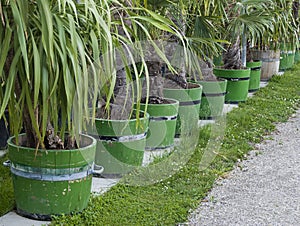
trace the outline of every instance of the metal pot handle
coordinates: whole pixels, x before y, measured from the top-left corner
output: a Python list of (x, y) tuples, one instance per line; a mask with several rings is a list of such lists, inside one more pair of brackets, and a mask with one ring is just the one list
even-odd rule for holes
[(98, 176), (102, 174), (104, 170), (104, 167), (99, 165), (94, 164), (93, 169), (93, 174), (94, 176)]
[(12, 166), (11, 165), (11, 161), (9, 160), (7, 160), (3, 162), (3, 166), (8, 167)]

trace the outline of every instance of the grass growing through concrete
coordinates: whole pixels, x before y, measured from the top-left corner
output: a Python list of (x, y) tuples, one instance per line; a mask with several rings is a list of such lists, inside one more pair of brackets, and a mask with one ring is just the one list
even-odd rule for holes
[(199, 163), (204, 152), (211, 128), (207, 126), (201, 129), (198, 145), (189, 162), (174, 175), (166, 180), (147, 186), (130, 186), (123, 184), (119, 184), (114, 187), (104, 195), (92, 198), (87, 209), (81, 213), (71, 216), (62, 216), (53, 221), (53, 225), (170, 225), (175, 225), (186, 221), (191, 210), (196, 208), (200, 201), (204, 199), (207, 193), (212, 187), (216, 179), (224, 175), (233, 168), (238, 159), (242, 159), (246, 158), (248, 152), (253, 149), (253, 144), (263, 141), (264, 137), (275, 129), (275, 123), (286, 121), (299, 106), (300, 100), (300, 77), (298, 74), (300, 70), (300, 65), (296, 65), (292, 71), (288, 71), (282, 76), (273, 77), (266, 88), (262, 89), (252, 98), (245, 103), (241, 104), (227, 115), (227, 123), (222, 146), (214, 160), (206, 170), (199, 171)]

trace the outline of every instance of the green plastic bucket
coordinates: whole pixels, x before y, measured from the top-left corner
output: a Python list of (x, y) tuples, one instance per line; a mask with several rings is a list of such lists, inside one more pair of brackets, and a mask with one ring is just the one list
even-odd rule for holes
[[(52, 215), (68, 214), (82, 211), (87, 205), (90, 197), (92, 177), (92, 171), (96, 145), (96, 140), (86, 135), (81, 135), (81, 144), (82, 148), (71, 150), (42, 150), (15, 145), (15, 138), (13, 137), (8, 140), (8, 153), (11, 164), (11, 169), (16, 205), (17, 213), (23, 216), (35, 219), (44, 220), (50, 220)], [(24, 144), (25, 135), (19, 135), (19, 142)]]
[[(149, 123), (149, 128), (147, 133), (146, 144), (146, 150), (152, 150), (166, 148), (170, 147), (174, 145), (174, 140), (176, 125), (177, 117), (178, 113), (179, 103), (177, 100), (173, 99), (164, 98), (164, 102), (165, 101), (169, 103), (157, 104), (147, 104), (147, 112), (150, 116)], [(140, 104), (141, 110), (145, 111), (146, 108), (146, 104)]]
[(300, 62), (300, 51), (298, 48), (295, 52), (295, 58), (294, 59), (295, 63), (296, 63)]
[(262, 63), (261, 61), (255, 61), (251, 62), (247, 62), (246, 65), (246, 66), (251, 69), (250, 76), (249, 86), (248, 91), (250, 92), (254, 92), (258, 90), (259, 90), (260, 86), (261, 69)]
[(293, 66), (295, 58), (295, 50), (291, 44), (289, 43), (284, 43), (286, 44), (281, 44), (280, 51), (281, 49), (280, 56), (280, 61), (279, 70), (282, 71), (289, 69)]
[(149, 113), (144, 117), (142, 113), (139, 119), (134, 117), (129, 120), (112, 120), (95, 118), (96, 133), (93, 134), (97, 140), (97, 145), (95, 159), (95, 164), (105, 167), (101, 175), (104, 177), (119, 177), (130, 172), (137, 167), (142, 165), (146, 142), (147, 131), (148, 129)]
[(198, 125), (199, 115), (199, 111), (201, 102), (202, 90), (202, 85), (193, 83), (188, 83), (188, 88), (185, 89), (181, 88), (164, 88), (163, 91), (164, 97), (178, 100), (179, 102), (178, 116), (176, 124), (176, 128), (175, 137), (179, 137), (182, 134), (188, 134), (192, 132)]
[(227, 93), (225, 96), (225, 103), (232, 103), (234, 104), (245, 101), (247, 100), (249, 83), (250, 75), (250, 69), (239, 69), (241, 70), (235, 69), (228, 69), (214, 68), (213, 73), (219, 78), (223, 78), (227, 80)]
[(211, 81), (197, 81), (197, 83), (201, 84), (203, 88), (202, 95), (201, 103), (200, 107), (199, 116), (200, 119), (213, 119), (217, 117), (222, 115), (225, 99), (227, 84), (227, 80), (225, 79), (217, 79), (219, 80)]

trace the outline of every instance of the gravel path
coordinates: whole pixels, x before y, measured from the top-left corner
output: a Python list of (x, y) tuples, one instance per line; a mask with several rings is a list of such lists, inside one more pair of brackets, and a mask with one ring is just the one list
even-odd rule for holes
[(237, 167), (230, 173), (226, 179), (217, 181), (215, 186), (208, 195), (206, 201), (201, 204), (198, 209), (191, 214), (189, 220), (189, 225), (215, 225), (219, 226), (224, 225), (252, 225), (300, 225), (300, 109), (288, 122), (277, 125), (277, 130), (271, 135), (269, 139), (258, 145), (250, 154), (248, 159), (239, 163)]

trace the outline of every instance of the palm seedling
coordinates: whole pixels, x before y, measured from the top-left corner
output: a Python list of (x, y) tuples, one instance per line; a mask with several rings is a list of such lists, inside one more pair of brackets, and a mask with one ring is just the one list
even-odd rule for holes
[[(246, 48), (247, 40), (251, 40), (252, 43), (254, 43), (261, 39), (266, 30), (270, 29), (271, 31), (273, 28), (273, 17), (271, 9), (273, 5), (273, 1), (243, 0), (235, 0), (227, 2), (226, 12), (226, 16), (224, 22), (227, 31), (226, 35), (226, 39), (232, 43), (227, 46), (226, 50), (223, 56), (224, 68), (229, 69), (240, 69), (245, 67), (246, 61)], [(241, 52), (241, 47), (243, 48)]]

